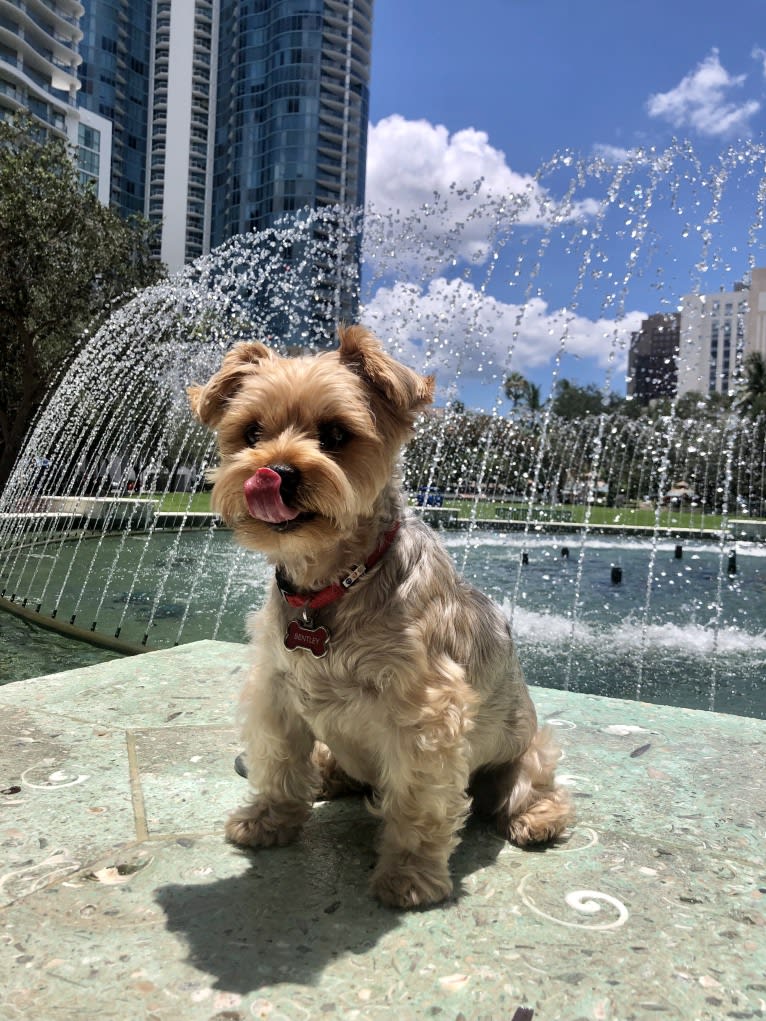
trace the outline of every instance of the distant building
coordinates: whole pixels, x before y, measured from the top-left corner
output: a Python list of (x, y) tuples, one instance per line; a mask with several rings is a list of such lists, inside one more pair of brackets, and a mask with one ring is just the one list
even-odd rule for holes
[(238, 233), (272, 226), (279, 217), (306, 206), (363, 205), (373, 0), (84, 0), (80, 104), (113, 121), (112, 203), (123, 213), (137, 211), (162, 224), (161, 257), (172, 271)]
[(79, 87), (78, 70), (81, 59), (79, 50), (82, 34), (79, 23), (84, 7), (76, 0), (15, 0), (0, 3), (0, 117), (7, 119), (19, 111), (31, 115), (39, 126), (41, 137), (49, 135), (66, 140), (72, 145), (82, 180), (91, 181), (103, 203), (108, 201), (111, 152), (111, 124), (103, 118), (80, 110), (76, 104)]
[(680, 327), (680, 315), (676, 313), (651, 315), (642, 322), (640, 330), (632, 333), (628, 359), (628, 374), (627, 395), (635, 398), (643, 405), (655, 399), (675, 396), (677, 381), (676, 359), (679, 345)]
[(746, 355), (752, 352), (758, 352), (766, 358), (766, 268), (754, 268), (751, 272), (751, 277), (749, 291), (745, 351)]
[(681, 323), (678, 364), (678, 394), (682, 395), (690, 392), (727, 394), (735, 388), (747, 347), (748, 313), (751, 294), (748, 283), (738, 282), (733, 290), (704, 295), (695, 294), (684, 296), (681, 306)]

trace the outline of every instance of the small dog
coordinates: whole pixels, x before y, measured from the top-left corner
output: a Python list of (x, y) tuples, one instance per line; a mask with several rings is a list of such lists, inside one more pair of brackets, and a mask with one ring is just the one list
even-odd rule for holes
[(213, 506), (245, 546), (263, 552), (277, 569), (267, 605), (250, 620), (256, 663), (243, 693), (245, 757), (253, 790), (250, 803), (229, 816), (225, 836), (236, 845), (258, 847), (286, 844), (297, 837), (315, 799), (372, 788), (371, 811), (382, 820), (379, 856), (372, 878), (372, 891), (385, 905), (406, 908), (437, 903), (452, 893), (448, 862), (470, 807), (494, 819), (501, 835), (519, 845), (548, 842), (559, 836), (571, 820), (570, 801), (553, 777), (559, 754), (548, 729), (539, 730), (505, 617), (489, 599), (461, 579), (430, 528), (407, 513), (396, 468), (402, 446), (412, 435), (415, 416), (433, 400), (434, 382), (390, 358), (367, 330), (357, 326), (339, 329), (340, 349), (313, 356), (279, 358), (261, 343), (239, 343), (228, 352), (219, 371), (206, 384), (188, 389), (196, 418), (217, 432), (221, 458), (212, 494)]

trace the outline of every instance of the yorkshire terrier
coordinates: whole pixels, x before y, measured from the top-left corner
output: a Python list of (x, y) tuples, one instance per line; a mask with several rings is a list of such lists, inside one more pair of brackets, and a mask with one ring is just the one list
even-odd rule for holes
[(492, 601), (459, 577), (450, 558), (429, 527), (407, 512), (397, 466), (402, 445), (411, 437), (416, 416), (432, 402), (435, 382), (390, 358), (364, 327), (340, 328), (338, 350), (284, 359), (260, 343), (239, 343), (227, 353), (219, 371), (204, 385), (188, 389), (195, 417), (217, 432), (221, 466), (215, 470), (212, 505), (244, 546), (263, 552), (276, 568), (268, 602), (250, 621), (255, 663), (243, 694), (245, 760), (252, 791), (249, 803), (229, 816), (225, 836), (234, 844), (250, 847), (284, 845), (297, 838), (316, 798), (370, 789), (370, 810), (382, 820), (378, 861), (372, 876), (372, 890), (382, 903), (402, 909), (438, 903), (452, 893), (448, 861), (470, 808), (493, 819), (501, 835), (518, 845), (546, 843), (558, 837), (571, 821), (570, 801), (553, 776), (560, 754), (547, 727), (539, 730), (505, 617)]

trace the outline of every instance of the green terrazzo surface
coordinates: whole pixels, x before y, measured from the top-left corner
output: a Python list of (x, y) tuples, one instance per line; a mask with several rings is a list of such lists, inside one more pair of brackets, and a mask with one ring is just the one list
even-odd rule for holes
[(242, 854), (221, 839), (223, 819), (245, 794), (245, 783), (234, 773), (236, 697), (247, 665), (245, 647), (209, 641), (0, 687), (0, 1019), (46, 1021), (243, 1021), (247, 1019), (508, 1019), (521, 1005), (534, 1009), (534, 1021), (766, 1018), (766, 722), (534, 688), (539, 715), (556, 724), (565, 755), (560, 772), (575, 794), (579, 821), (568, 840), (556, 848), (530, 853), (509, 846), (483, 826), (470, 823), (452, 860), (457, 892), (451, 902), (424, 912), (400, 913), (379, 906), (367, 893), (377, 824), (356, 799), (317, 805), (300, 842), (288, 848)]

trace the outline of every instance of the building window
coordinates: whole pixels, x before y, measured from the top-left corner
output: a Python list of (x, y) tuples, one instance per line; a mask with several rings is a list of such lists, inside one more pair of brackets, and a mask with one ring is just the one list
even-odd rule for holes
[(96, 129), (80, 122), (78, 126), (78, 166), (81, 182), (98, 187), (100, 161), (100, 132)]

